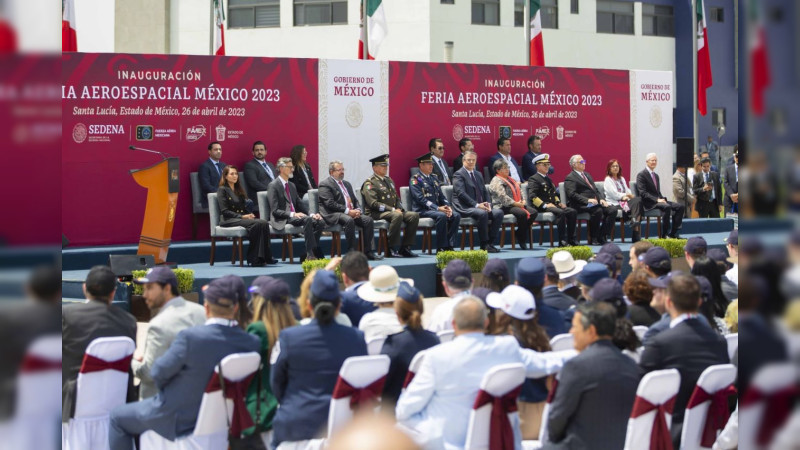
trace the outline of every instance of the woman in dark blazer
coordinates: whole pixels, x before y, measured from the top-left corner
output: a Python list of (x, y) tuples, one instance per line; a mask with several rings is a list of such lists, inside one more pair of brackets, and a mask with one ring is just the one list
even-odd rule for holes
[(398, 291), (394, 306), (398, 319), (404, 327), (404, 331), (387, 336), (381, 353), (389, 356), (391, 361), (382, 396), (383, 411), (394, 416), (395, 405), (401, 392), (411, 361), (417, 353), (439, 344), (440, 340), (436, 334), (422, 328), (421, 317), (423, 313), (423, 301), (420, 291), (406, 282), (401, 282)]
[(292, 181), (295, 185), (297, 189), (299, 197), (304, 198), (309, 190), (313, 189), (317, 189), (317, 182), (315, 181), (311, 167), (307, 162), (307, 151), (304, 145), (295, 145), (290, 152), (290, 157), (294, 166), (294, 169)]
[(268, 264), (276, 264), (277, 260), (272, 257), (270, 246), (270, 234), (268, 222), (262, 219), (256, 219), (254, 214), (249, 212), (247, 206), (248, 198), (239, 180), (239, 173), (235, 167), (229, 165), (223, 169), (217, 194), (220, 211), (220, 227), (232, 227), (241, 226), (247, 229), (249, 241), (247, 259), (249, 265), (259, 267)]

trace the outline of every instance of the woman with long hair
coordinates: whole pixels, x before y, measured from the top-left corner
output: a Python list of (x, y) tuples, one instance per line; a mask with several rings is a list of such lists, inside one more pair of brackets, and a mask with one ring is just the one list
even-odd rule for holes
[(262, 219), (257, 219), (251, 211), (253, 203), (247, 197), (246, 193), (241, 184), (239, 174), (235, 166), (229, 165), (223, 168), (217, 195), (221, 215), (219, 225), (223, 227), (244, 227), (248, 232), (248, 243), (247, 261), (250, 266), (262, 267), (268, 264), (277, 264), (277, 260), (272, 257), (270, 245), (270, 234), (268, 222)]
[[(500, 293), (489, 293), (486, 301), (489, 306), (496, 309), (496, 327), (491, 334), (500, 335), (513, 335), (521, 347), (543, 352), (551, 350), (548, 335), (538, 322), (538, 316), (533, 295), (529, 290), (517, 285), (509, 285)], [(518, 398), (520, 425), (523, 439), (538, 439), (542, 416), (549, 390), (546, 377), (541, 379), (526, 379)]]
[(314, 189), (318, 187), (313, 175), (311, 167), (307, 162), (307, 151), (305, 146), (301, 145), (296, 145), (291, 149), (290, 156), (294, 167), (294, 171), (292, 181), (295, 185), (297, 189), (299, 197), (304, 198), (309, 190)]
[(253, 282), (249, 289), (254, 315), (254, 321), (247, 327), (246, 331), (259, 337), (261, 343), (260, 352), (262, 363), (258, 377), (252, 381), (246, 395), (246, 401), (247, 407), (256, 425), (243, 431), (245, 435), (266, 432), (272, 428), (272, 420), (277, 409), (278, 404), (270, 385), (270, 366), (268, 362), (281, 330), (296, 325), (295, 319), (290, 306), (290, 297), (289, 286), (285, 281), (266, 276), (259, 276)]
[(622, 175), (621, 165), (617, 159), (611, 159), (607, 165), (606, 171), (607, 175), (604, 181), (604, 186), (606, 201), (611, 204), (619, 206), (623, 213), (623, 220), (630, 223), (634, 234), (634, 243), (637, 239), (640, 232), (640, 221), (641, 217), (640, 202), (640, 198), (635, 196), (629, 187), (625, 179)]
[(705, 276), (699, 275), (694, 275), (701, 289), (701, 301), (698, 310), (699, 313), (704, 316), (712, 328), (719, 334), (724, 336), (730, 332), (726, 323), (722, 318), (716, 316), (714, 312), (714, 305), (712, 299), (713, 293), (713, 289), (710, 282)]
[(697, 276), (705, 276), (711, 284), (712, 292), (712, 298), (708, 300), (710, 301), (713, 312), (716, 317), (724, 317), (729, 301), (725, 297), (722, 290), (721, 274), (717, 263), (706, 256), (701, 256), (695, 260), (691, 270), (691, 274)]
[(639, 357), (637, 350), (641, 346), (641, 342), (633, 329), (633, 324), (627, 318), (628, 311), (622, 288), (616, 280), (607, 278), (596, 282), (589, 293), (592, 302), (603, 302), (608, 303), (615, 307), (617, 314), (617, 320), (614, 334), (612, 337), (612, 341), (616, 347), (632, 358), (638, 363)]
[(327, 423), (330, 403), (340, 368), (346, 359), (353, 356), (367, 356), (367, 348), (363, 333), (351, 327), (343, 326), (334, 321), (341, 305), (339, 282), (334, 272), (329, 270), (318, 270), (314, 276), (310, 289), (310, 303), (314, 317), (308, 325), (283, 329), (279, 335), (277, 347), (271, 356), (271, 387), (280, 405), (272, 422), (274, 432), (272, 448), (276, 448), (283, 442), (303, 441), (319, 437), (320, 427)]
[(422, 329), (423, 299), (420, 291), (407, 282), (401, 281), (394, 302), (394, 310), (399, 321), (403, 327), (403, 331), (386, 337), (381, 353), (389, 356), (391, 361), (382, 397), (383, 411), (394, 415), (394, 408), (403, 386), (411, 361), (417, 353), (440, 343), (439, 337), (435, 333)]
[(510, 177), (509, 166), (507, 162), (503, 159), (499, 159), (492, 165), (497, 174), (492, 179), (488, 187), (492, 202), (494, 206), (501, 209), (504, 214), (512, 214), (516, 219), (516, 240), (521, 250), (527, 250), (527, 241), (530, 234), (530, 230), (538, 215), (538, 211), (531, 207), (526, 206), (522, 197), (520, 183)]

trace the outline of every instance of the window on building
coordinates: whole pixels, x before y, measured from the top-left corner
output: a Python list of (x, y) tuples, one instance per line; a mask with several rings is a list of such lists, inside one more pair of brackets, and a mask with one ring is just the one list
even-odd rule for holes
[(674, 14), (673, 7), (665, 5), (642, 4), (642, 34), (648, 36), (665, 36), (674, 37)]
[(496, 25), (500, 24), (499, 13), (500, 7), (499, 0), (472, 0), (472, 24)]
[(280, 21), (279, 0), (228, 0), (228, 28), (234, 28), (280, 27)]
[(634, 35), (634, 6), (632, 2), (627, 2), (608, 0), (598, 0), (597, 5), (597, 33), (604, 33), (621, 34)]
[(726, 108), (712, 108), (712, 127), (716, 128), (722, 125), (726, 125)]
[(571, 0), (570, 3), (570, 10), (571, 14), (579, 14), (579, 0)]
[(558, 29), (558, 0), (541, 0), (540, 4), (540, 8), (542, 23), (542, 28)]
[(315, 0), (294, 0), (294, 26), (313, 25), (347, 24), (347, 1)]
[(524, 27), (525, 21), (524, 0), (514, 0), (514, 27)]
[(724, 22), (724, 8), (717, 7), (713, 7), (709, 9), (709, 20), (713, 22), (720, 22), (720, 23)]

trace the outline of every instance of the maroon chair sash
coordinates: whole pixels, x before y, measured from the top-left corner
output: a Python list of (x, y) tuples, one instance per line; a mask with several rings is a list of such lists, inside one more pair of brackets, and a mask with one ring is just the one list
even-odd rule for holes
[(382, 377), (365, 387), (361, 388), (355, 388), (340, 376), (337, 380), (332, 396), (333, 399), (338, 399), (350, 397), (350, 409), (355, 410), (374, 403), (379, 399), (384, 387), (386, 376)]
[(717, 436), (717, 431), (723, 429), (727, 422), (730, 414), (728, 406), (728, 397), (737, 393), (736, 388), (732, 385), (719, 390), (713, 394), (710, 394), (701, 387), (696, 386), (687, 405), (687, 409), (693, 408), (707, 401), (710, 401), (704, 422), (701, 443), (703, 447), (711, 448), (716, 440)]
[(129, 371), (131, 362), (132, 354), (114, 361), (106, 361), (85, 353), (80, 370), (80, 373), (86, 373), (97, 372), (107, 370), (113, 370), (125, 373)]
[[(242, 430), (252, 427), (254, 423), (250, 414), (246, 407), (245, 399), (245, 395), (251, 381), (255, 374), (255, 372), (244, 379), (234, 382), (225, 379), (225, 388), (223, 394), (224, 398), (233, 400), (233, 412), (230, 426), (229, 435), (240, 437)], [(219, 374), (214, 372), (205, 390), (205, 394), (222, 390)]]
[(766, 394), (754, 387), (750, 387), (745, 393), (743, 398), (740, 401), (740, 408), (745, 408), (761, 401), (765, 402), (764, 412), (760, 424), (757, 424), (759, 430), (756, 439), (757, 445), (764, 446), (771, 442), (773, 436), (777, 430), (781, 428), (788, 418), (791, 412), (795, 397), (800, 394), (800, 390), (795, 384), (784, 389), (768, 394)]
[(656, 412), (654, 419), (650, 440), (650, 450), (673, 450), (672, 441), (666, 418), (667, 413), (672, 414), (676, 399), (676, 395), (659, 405), (656, 405), (637, 395), (631, 414), (630, 418), (636, 418), (655, 410)]
[(50, 360), (39, 357), (35, 355), (25, 355), (20, 366), (20, 373), (31, 373), (54, 370), (62, 370), (62, 360)]
[(479, 391), (472, 409), (477, 409), (487, 404), (492, 403), (492, 410), (490, 422), (489, 445), (489, 450), (512, 450), (515, 448), (513, 431), (508, 416), (509, 413), (517, 411), (517, 398), (523, 385), (520, 385), (515, 388), (504, 395), (496, 397), (483, 390)]
[(556, 394), (556, 391), (559, 383), (557, 378), (553, 376), (553, 381), (552, 386), (550, 390), (546, 399), (546, 403), (552, 403)]
[(403, 389), (407, 388), (415, 376), (415, 373), (409, 370), (406, 375), (403, 384)]

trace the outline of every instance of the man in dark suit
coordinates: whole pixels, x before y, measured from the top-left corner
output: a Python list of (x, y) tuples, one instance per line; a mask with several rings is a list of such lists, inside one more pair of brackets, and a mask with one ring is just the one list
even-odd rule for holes
[[(542, 140), (540, 136), (532, 135), (527, 140), (528, 152), (522, 157), (522, 172), (523, 182), (524, 182), (537, 173), (536, 163), (534, 162), (535, 158), (542, 154), (541, 150), (542, 144)], [(550, 166), (548, 170), (552, 171), (552, 166)], [(553, 172), (545, 172), (549, 174)]]
[(89, 271), (82, 289), (89, 302), (69, 304), (62, 306), (62, 421), (67, 423), (74, 414), (77, 379), (86, 349), (95, 338), (125, 336), (136, 340), (136, 319), (129, 313), (111, 304), (115, 294), (118, 279), (108, 266), (95, 266)]
[(368, 281), (370, 270), (367, 259), (362, 253), (351, 251), (342, 258), (340, 264), (340, 270), (345, 290), (341, 291), (342, 305), (340, 311), (343, 314), (347, 315), (351, 322), (354, 328), (358, 328), (361, 319), (364, 315), (377, 309), (375, 303), (365, 300), (358, 295), (357, 291), (359, 287)]
[[(463, 138), (459, 140), (459, 146), (460, 154), (454, 159), (452, 168), (452, 172), (454, 173), (463, 167), (463, 155), (466, 150), (474, 151), (474, 145), (469, 138)], [(481, 171), (476, 165), (476, 170)]]
[(496, 171), (494, 169), (494, 162), (500, 159), (504, 159), (509, 165), (509, 176), (521, 184), (524, 180), (522, 178), (522, 171), (511, 155), (511, 146), (510, 139), (502, 137), (497, 140), (497, 148), (498, 152), (490, 158), (488, 165), (489, 175), (490, 179), (496, 175)]
[(559, 239), (558, 247), (573, 246), (578, 245), (575, 235), (577, 211), (569, 207), (560, 199), (555, 185), (548, 175), (549, 171), (552, 167), (549, 158), (549, 154), (541, 154), (532, 160), (537, 172), (527, 179), (527, 196), (529, 204), (541, 212), (549, 212), (555, 216)]
[(728, 211), (738, 213), (738, 164), (739, 166), (738, 157), (738, 148), (734, 149), (733, 157), (734, 161), (733, 164), (728, 164), (723, 172), (724, 178), (726, 209)]
[(575, 348), (580, 354), (566, 363), (559, 375), (559, 380), (549, 411), (547, 427), (550, 442), (545, 444), (544, 448), (585, 449), (595, 448), (610, 449), (619, 449), (624, 447), (628, 419), (632, 409), (640, 377), (639, 370), (634, 361), (619, 350), (612, 341), (617, 321), (616, 310), (610, 303), (593, 302), (579, 306), (573, 318), (570, 332), (575, 339)]
[(288, 179), (293, 176), (293, 166), (290, 158), (284, 157), (278, 160), (278, 166), (279, 176), (269, 185), (267, 195), (270, 211), (270, 226), (277, 230), (284, 230), (286, 223), (303, 228), (307, 255), (306, 260), (314, 260), (323, 256), (318, 245), (321, 233), (325, 226), (322, 217), (319, 213), (310, 215), (304, 203), (300, 201), (296, 187)]
[(223, 169), (225, 168), (226, 164), (220, 160), (222, 151), (221, 143), (214, 141), (208, 145), (208, 152), (209, 158), (202, 163), (198, 171), (198, 176), (202, 193), (201, 202), (206, 208), (208, 206), (207, 193), (216, 193), (219, 187), (219, 183)]
[(363, 251), (371, 261), (384, 259), (374, 251), (374, 220), (369, 215), (363, 214), (350, 182), (344, 181), (344, 170), (343, 162), (336, 160), (329, 163), (329, 177), (319, 183), (318, 188), (319, 205), (320, 213), (326, 223), (330, 226), (338, 224), (344, 231), (348, 247), (344, 253), (357, 249), (355, 226), (361, 227), (364, 244)]
[(680, 440), (685, 409), (689, 399), (702, 372), (711, 365), (729, 363), (726, 340), (699, 319), (698, 312), (701, 294), (700, 285), (692, 275), (679, 273), (672, 275), (667, 284), (665, 306), (671, 318), (670, 327), (654, 337), (646, 344), (639, 364), (644, 372), (676, 368), (680, 373), (680, 386), (673, 411), (671, 433), (677, 448)]
[(611, 237), (612, 230), (619, 210), (619, 206), (609, 204), (605, 199), (604, 193), (598, 190), (591, 175), (585, 171), (586, 162), (581, 155), (577, 154), (572, 156), (569, 161), (572, 170), (565, 179), (564, 184), (565, 194), (568, 205), (579, 213), (584, 212), (590, 214), (589, 232), (592, 238), (591, 245), (604, 245)]
[(683, 218), (685, 207), (681, 204), (668, 201), (660, 192), (660, 177), (655, 172), (658, 162), (658, 156), (654, 153), (650, 153), (646, 155), (646, 168), (637, 174), (636, 179), (636, 191), (634, 194), (642, 198), (641, 204), (645, 212), (653, 209), (657, 209), (661, 212), (662, 220), (661, 238), (669, 237), (672, 238), (678, 238)]
[(263, 191), (267, 191), (269, 185), (277, 176), (277, 171), (273, 164), (265, 159), (267, 153), (265, 145), (262, 141), (257, 141), (253, 144), (252, 151), (254, 158), (245, 163), (244, 168), (244, 176), (246, 184), (248, 198), (254, 201), (254, 209), (258, 212), (257, 193)]
[(417, 158), (420, 172), (411, 178), (409, 184), (409, 190), (412, 202), (412, 209), (419, 213), (420, 217), (434, 219), (436, 229), (437, 251), (448, 250), (453, 250), (460, 219), (460, 215), (452, 209), (441, 189), (439, 181), (432, 173), (436, 166), (430, 153)]
[(246, 288), (241, 278), (233, 275), (227, 275), (213, 281), (203, 289), (207, 321), (204, 325), (187, 328), (179, 333), (164, 355), (156, 360), (151, 370), (151, 375), (158, 389), (156, 396), (139, 402), (126, 404), (116, 408), (110, 413), (109, 447), (116, 450), (133, 449), (133, 437), (150, 429), (170, 440), (191, 433), (195, 426), (204, 391), (216, 367), (224, 357), (236, 353), (259, 351), (259, 338), (245, 332), (237, 325), (238, 306), (247, 302)]
[(701, 164), (702, 170), (694, 175), (693, 180), (693, 189), (696, 195), (696, 208), (700, 218), (719, 218), (723, 209), (721, 187), (718, 173), (711, 171), (711, 161), (708, 159), (702, 159)]
[(558, 288), (559, 275), (552, 261), (548, 258), (541, 258), (545, 268), (545, 273), (544, 284), (542, 290), (542, 302), (546, 305), (562, 312), (566, 311), (573, 307), (577, 306), (577, 301), (572, 297), (562, 292)]
[(486, 188), (482, 175), (475, 169), (477, 154), (473, 151), (464, 151), (463, 167), (454, 174), (453, 181), (453, 209), (463, 217), (473, 218), (478, 222), (477, 227), (480, 239), (480, 247), (490, 253), (498, 253), (499, 251), (493, 244), (497, 238), (504, 215), (500, 209), (493, 209), (490, 203), (491, 199)]
[(429, 142), (429, 152), (432, 157), (432, 165), (433, 163), (432, 171), (438, 178), (440, 185), (452, 185), (452, 172), (443, 159), (445, 150), (443, 142), (440, 138), (432, 138)]

